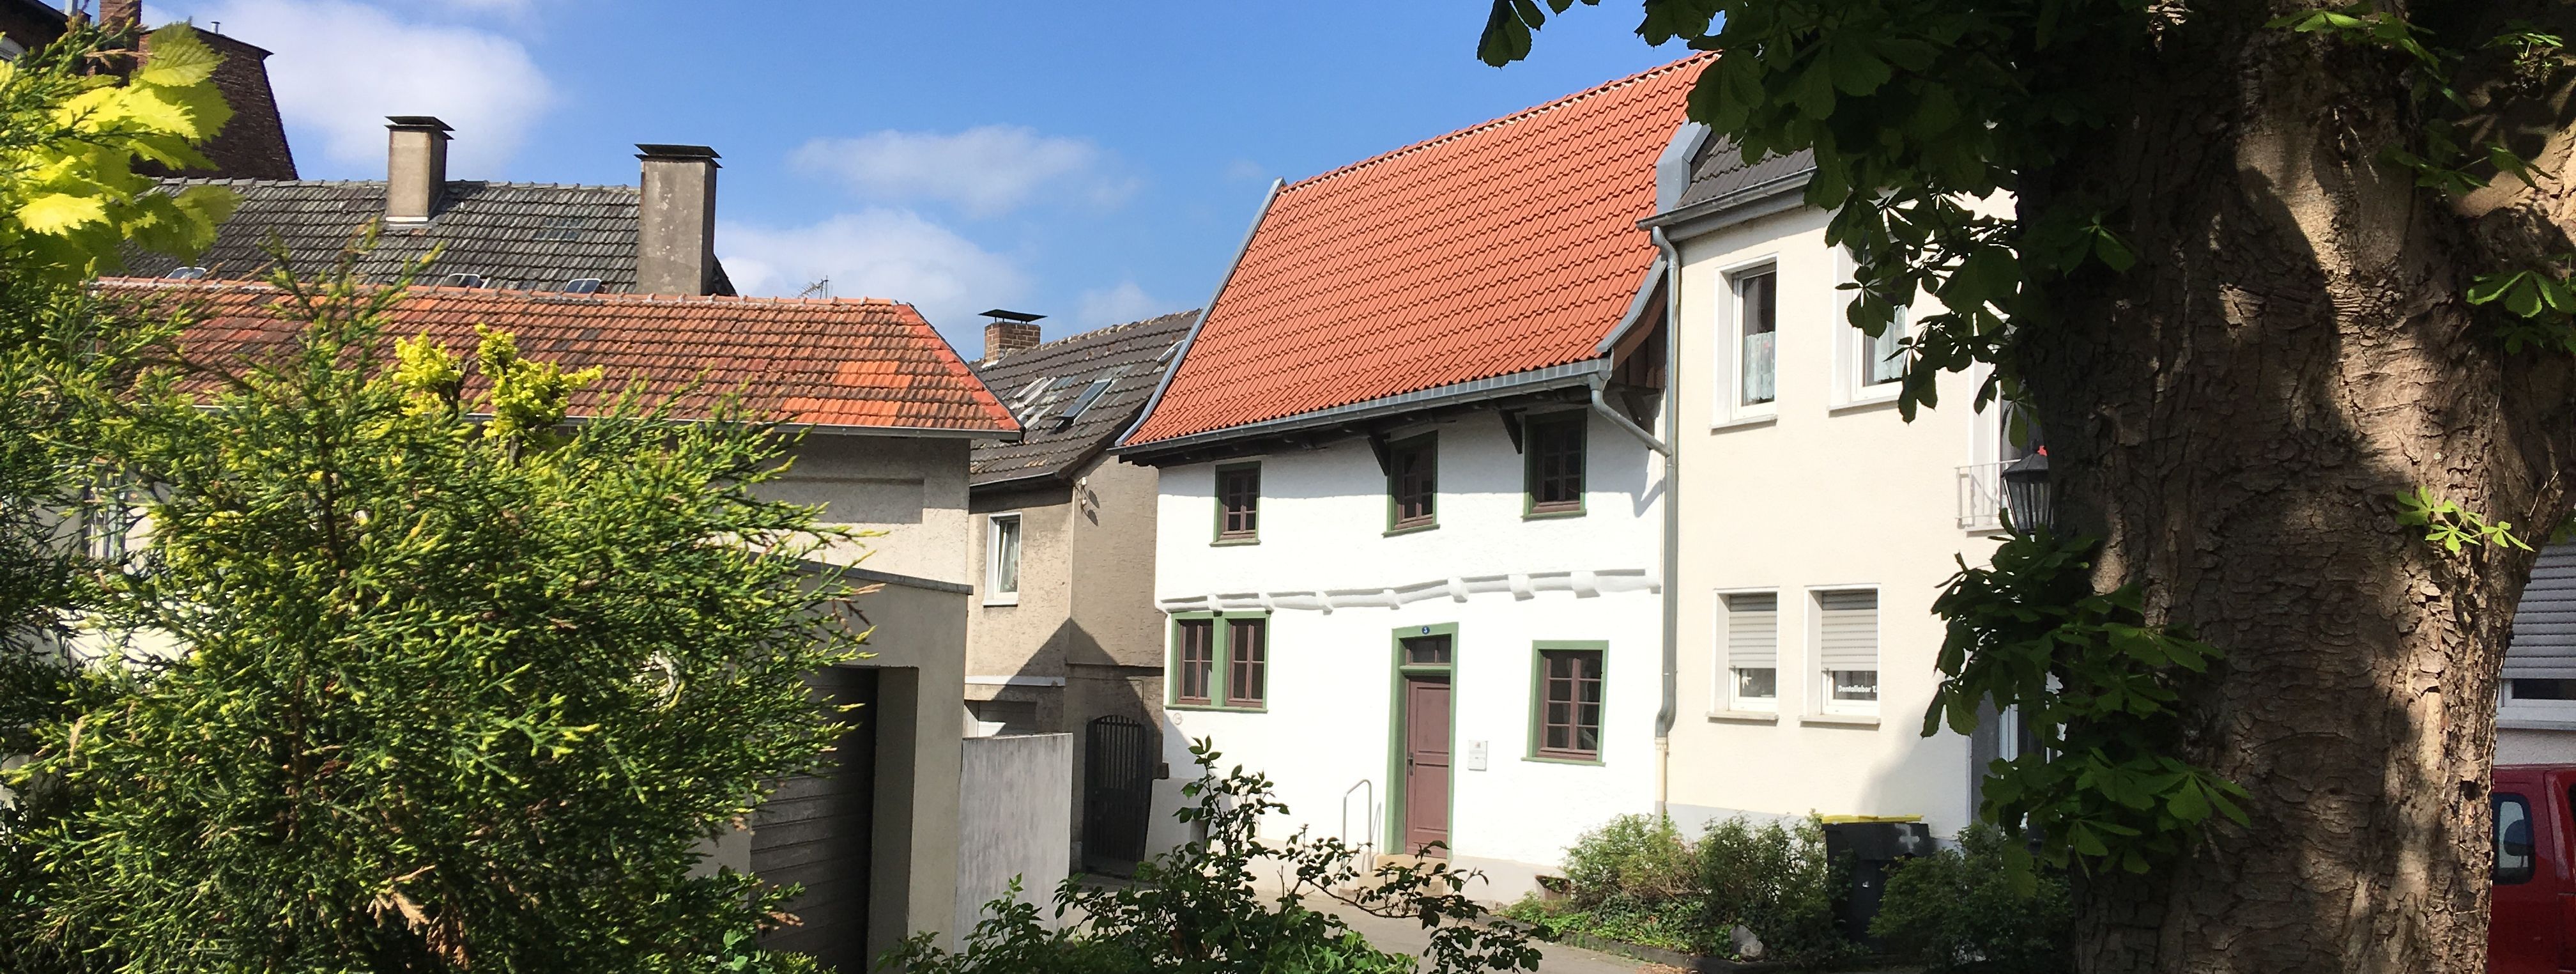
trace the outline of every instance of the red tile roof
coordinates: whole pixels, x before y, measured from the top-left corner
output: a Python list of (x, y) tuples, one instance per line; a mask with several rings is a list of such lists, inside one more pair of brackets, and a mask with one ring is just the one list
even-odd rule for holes
[(1126, 443), (1145, 444), (1457, 383), (1591, 359), (1596, 345), (1621, 320), (1657, 250), (1636, 223), (1655, 212), (1655, 163), (1684, 119), (1687, 93), (1708, 55), (1700, 55), (1292, 184), (1279, 191), (1159, 400)]
[[(676, 404), (682, 415), (700, 414), (720, 396), (740, 388), (754, 408), (776, 411), (790, 421), (821, 426), (950, 430), (983, 434), (1018, 432), (1011, 415), (936, 331), (910, 305), (878, 299), (785, 299), (554, 293), (415, 286), (393, 307), (386, 340), (428, 333), (459, 353), (471, 353), (475, 323), (514, 333), (522, 355), (575, 368), (603, 366), (604, 378), (573, 398), (572, 415), (585, 415), (638, 380), (655, 399), (703, 379)], [(196, 321), (181, 337), (182, 353), (201, 361), (256, 354), (283, 346), (301, 327), (279, 315), (280, 291), (266, 284), (179, 282), (127, 278), (102, 280), (102, 287), (193, 309)]]

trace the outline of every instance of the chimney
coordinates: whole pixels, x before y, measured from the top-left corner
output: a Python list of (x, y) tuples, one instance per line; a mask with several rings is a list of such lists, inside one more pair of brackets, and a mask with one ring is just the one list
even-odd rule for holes
[(717, 153), (707, 146), (638, 144), (642, 166), (636, 292), (649, 294), (704, 295), (710, 293), (715, 264), (712, 246), (715, 218)]
[(433, 116), (388, 116), (389, 154), (385, 220), (389, 224), (424, 223), (435, 214), (445, 180), (449, 126)]
[(99, 15), (98, 20), (102, 29), (111, 33), (140, 26), (142, 14), (142, 0), (101, 0), (98, 4)]
[(989, 319), (986, 327), (982, 361), (987, 364), (1011, 354), (1033, 348), (1041, 344), (1041, 328), (1035, 323), (1045, 316), (1000, 309), (992, 309), (981, 313)]

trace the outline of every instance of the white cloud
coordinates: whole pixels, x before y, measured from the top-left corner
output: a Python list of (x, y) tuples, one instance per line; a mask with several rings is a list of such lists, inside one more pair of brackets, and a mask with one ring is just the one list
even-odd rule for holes
[(1224, 177), (1229, 180), (1246, 181), (1269, 181), (1272, 177), (1267, 168), (1249, 159), (1238, 158), (1230, 162), (1224, 170)]
[[(386, 146), (385, 115), (436, 115), (455, 129), (448, 170), (454, 178), (492, 178), (555, 99), (552, 84), (519, 42), (498, 34), (463, 26), (422, 23), (349, 0), (219, 0), (181, 7), (174, 14), (223, 23), (225, 33), (273, 51), (266, 64), (294, 145), (309, 169), (316, 147), (334, 170), (381, 174)], [(469, 6), (503, 15), (519, 11), (525, 0), (469, 0)]]
[(1086, 291), (1078, 299), (1077, 322), (1087, 329), (1141, 320), (1167, 311), (1176, 310), (1163, 301), (1148, 294), (1132, 281), (1123, 281), (1112, 289)]
[(876, 297), (911, 303), (955, 341), (973, 347), (978, 310), (1010, 304), (1026, 291), (1027, 279), (1012, 262), (909, 210), (871, 208), (800, 227), (777, 228), (727, 222), (718, 227), (717, 252), (738, 292), (748, 295), (796, 295), (828, 275), (831, 294), (842, 297)]
[(1137, 181), (1118, 173), (1112, 156), (1089, 140), (1042, 135), (1026, 127), (989, 125), (950, 134), (885, 130), (853, 138), (811, 140), (794, 152), (790, 162), (800, 170), (839, 178), (864, 198), (887, 202), (938, 201), (956, 205), (973, 216), (990, 216), (1010, 211), (1039, 198), (1069, 198), (1104, 207), (1118, 205), (1134, 192)]

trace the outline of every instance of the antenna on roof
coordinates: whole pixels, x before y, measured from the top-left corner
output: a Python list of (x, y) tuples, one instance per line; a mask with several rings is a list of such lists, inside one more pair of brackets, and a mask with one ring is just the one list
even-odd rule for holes
[(799, 292), (795, 297), (802, 298), (815, 296), (819, 293), (822, 298), (828, 299), (832, 298), (831, 282), (829, 276), (825, 275)]

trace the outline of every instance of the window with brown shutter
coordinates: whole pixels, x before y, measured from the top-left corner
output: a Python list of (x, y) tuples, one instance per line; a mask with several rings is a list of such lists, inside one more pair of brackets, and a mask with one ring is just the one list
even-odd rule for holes
[(1177, 658), (1175, 702), (1185, 704), (1207, 704), (1211, 702), (1211, 681), (1214, 659), (1214, 621), (1209, 619), (1182, 619), (1175, 622), (1176, 654)]
[(1437, 468), (1436, 438), (1426, 435), (1388, 446), (1388, 459), (1390, 478), (1390, 531), (1436, 524)]
[(1225, 705), (1231, 707), (1260, 707), (1266, 705), (1266, 618), (1228, 620), (1228, 641), (1229, 661)]
[(1257, 540), (1260, 481), (1260, 467), (1256, 464), (1219, 467), (1217, 471), (1217, 493), (1219, 501), (1219, 518), (1217, 540), (1221, 542)]
[(1602, 710), (1602, 650), (1545, 649), (1540, 651), (1541, 684), (1538, 704), (1539, 710), (1534, 751), (1537, 757), (1568, 760), (1594, 761), (1599, 759)]
[(1532, 417), (1525, 421), (1528, 512), (1534, 514), (1573, 513), (1582, 511), (1585, 469), (1585, 413), (1575, 412)]

